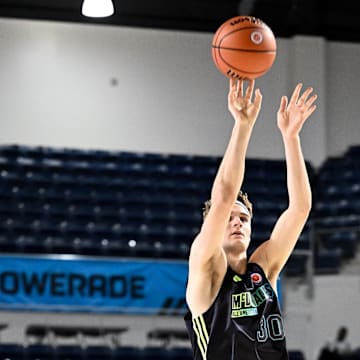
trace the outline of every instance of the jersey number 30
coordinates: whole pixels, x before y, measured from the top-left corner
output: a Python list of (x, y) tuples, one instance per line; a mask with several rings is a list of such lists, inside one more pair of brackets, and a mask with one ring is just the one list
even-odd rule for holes
[(274, 341), (279, 341), (284, 339), (285, 335), (281, 316), (277, 314), (273, 314), (266, 317), (262, 316), (260, 323), (260, 329), (257, 333), (257, 340), (260, 342), (266, 342), (269, 338)]

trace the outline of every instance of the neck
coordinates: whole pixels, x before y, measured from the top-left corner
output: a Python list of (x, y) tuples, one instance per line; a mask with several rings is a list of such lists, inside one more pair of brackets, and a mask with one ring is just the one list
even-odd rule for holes
[(239, 254), (228, 253), (226, 254), (227, 258), (227, 262), (231, 269), (239, 274), (241, 274), (245, 273), (247, 265), (247, 257), (246, 252), (242, 252), (239, 256)]

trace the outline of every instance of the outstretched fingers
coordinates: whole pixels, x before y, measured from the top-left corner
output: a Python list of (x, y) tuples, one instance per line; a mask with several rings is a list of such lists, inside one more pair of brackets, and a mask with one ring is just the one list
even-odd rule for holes
[(316, 105), (312, 105), (311, 107), (307, 108), (306, 113), (305, 112), (306, 119), (310, 117), (311, 114), (315, 111), (317, 107)]
[(306, 105), (307, 100), (309, 96), (313, 90), (313, 88), (312, 87), (308, 87), (300, 97), (297, 102), (298, 105), (302, 105), (304, 104)]
[(314, 103), (317, 98), (317, 94), (313, 94), (309, 99), (308, 96), (309, 96), (313, 89), (311, 87), (311, 89), (307, 91), (307, 94), (305, 98), (304, 96), (303, 103), (300, 105), (304, 106), (305, 110), (305, 117), (306, 119), (310, 117), (311, 114), (315, 111), (316, 107), (316, 105), (314, 105)]
[(235, 93), (237, 85), (236, 80), (232, 78), (230, 78), (229, 85), (229, 93)]
[(243, 97), (243, 81), (241, 78), (237, 80), (237, 83), (236, 94), (238, 98), (241, 97)]
[(293, 93), (290, 99), (289, 104), (290, 105), (292, 105), (297, 104), (299, 96), (300, 93), (303, 85), (302, 83), (299, 83), (295, 88)]
[(279, 108), (278, 113), (283, 113), (286, 109), (288, 104), (288, 100), (287, 96), (282, 96), (281, 99)]
[(306, 99), (305, 105), (307, 108), (311, 107), (311, 106), (317, 98), (317, 94), (312, 95), (307, 101)]
[(229, 93), (233, 94), (237, 99), (242, 98), (247, 102), (250, 103), (251, 101), (254, 90), (255, 80), (249, 80), (249, 83), (245, 91), (245, 96), (244, 93), (244, 84), (245, 80), (243, 78), (233, 79), (235, 78), (230, 78)]
[(260, 109), (262, 101), (262, 95), (260, 91), (261, 90), (257, 88), (255, 91), (255, 95), (254, 102), (253, 102), (256, 109)]
[(249, 82), (248, 86), (246, 90), (245, 99), (245, 101), (250, 102), (251, 100), (254, 88), (255, 80), (249, 80)]

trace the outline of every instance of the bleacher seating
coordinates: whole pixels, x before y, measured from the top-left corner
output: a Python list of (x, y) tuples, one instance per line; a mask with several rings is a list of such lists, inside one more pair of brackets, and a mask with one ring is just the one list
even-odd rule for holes
[(26, 347), (24, 347), (24, 359), (29, 360), (44, 360), (51, 359), (55, 357), (55, 348), (49, 345), (32, 344)]
[[(148, 257), (186, 259), (190, 245), (201, 224), (203, 203), (209, 196), (213, 180), (220, 162), (220, 157), (106, 151), (10, 145), (0, 146), (0, 252), (9, 253), (70, 254), (135, 257)], [(307, 163), (314, 194), (314, 210), (309, 222), (320, 238), (320, 246), (315, 247), (315, 263), (321, 273), (328, 271), (333, 263), (335, 273), (343, 260), (351, 258), (357, 248), (360, 207), (360, 167), (358, 157), (358, 147), (353, 146), (343, 157), (328, 159), (317, 172)], [(287, 205), (285, 161), (280, 160), (246, 159), (246, 173), (243, 187), (255, 205), (251, 246), (250, 252), (268, 237), (279, 214)], [(306, 256), (295, 252), (287, 265), (290, 274), (297, 275), (305, 269)], [(296, 248), (300, 250), (310, 249), (310, 228), (308, 224), (302, 234)], [(337, 229), (335, 233), (328, 234), (329, 227)], [(340, 247), (346, 241), (347, 247)]]
[(288, 352), (289, 356), (289, 360), (305, 360), (305, 356), (303, 352), (304, 351), (298, 350), (291, 350)]
[(62, 344), (62, 339), (66, 339), (70, 342), (78, 345), (82, 347), (87, 347), (89, 339), (97, 339), (103, 345), (111, 343), (115, 346), (121, 345), (121, 340), (120, 338), (122, 334), (128, 331), (128, 326), (120, 326), (113, 327), (103, 326), (99, 327), (97, 326), (91, 327), (93, 326), (57, 325), (52, 325), (32, 324), (27, 327), (25, 331), (26, 343), (31, 344), (43, 344), (45, 343), (54, 347)]
[(83, 348), (81, 346), (77, 345), (61, 345), (63, 346), (56, 347), (54, 356), (56, 360), (86, 360), (85, 357), (85, 352)]
[(139, 348), (132, 346), (123, 346), (125, 347), (120, 347), (113, 349), (112, 354), (112, 359), (116, 360), (120, 360), (131, 359), (138, 360), (142, 359), (141, 355), (141, 351)]
[[(54, 347), (39, 344), (35, 345), (26, 346), (15, 344), (0, 344), (0, 360), (91, 360), (182, 360), (193, 360), (192, 351), (189, 347), (172, 347), (168, 348), (151, 346), (147, 346), (143, 348), (132, 346), (128, 346), (113, 348), (105, 346), (97, 345), (90, 346), (83, 348), (77, 345), (65, 345)], [(304, 360), (305, 356), (301, 350), (289, 350), (289, 360)], [(358, 359), (358, 357), (354, 357), (353, 360)]]
[[(58, 149), (12, 145), (0, 147), (0, 196), (3, 200), (0, 209), (0, 251), (5, 252), (30, 253), (68, 253), (86, 255), (102, 254), (101, 255), (186, 258), (190, 244), (201, 223), (201, 210), (203, 203), (209, 196), (211, 185), (220, 161), (219, 157), (150, 154), (88, 150)], [(259, 215), (254, 220), (259, 229), (253, 243), (258, 245), (273, 224), (274, 216), (264, 218), (261, 213), (278, 212), (285, 193), (277, 183), (284, 181), (285, 174), (276, 174), (275, 169), (284, 170), (283, 162), (247, 160), (249, 189), (256, 183), (261, 184), (261, 190), (252, 190), (259, 201)], [(266, 192), (270, 190), (277, 200), (266, 201)]]
[(3, 343), (5, 344), (0, 344), (0, 360), (24, 360), (24, 348), (22, 345), (15, 343)]
[(89, 346), (85, 348), (83, 352), (84, 358), (84, 359), (89, 360), (108, 360), (112, 359), (112, 350), (111, 348), (107, 346), (97, 345), (92, 345), (94, 346)]
[(328, 158), (320, 168), (317, 175), (316, 190), (316, 199), (313, 216), (312, 215), (315, 231), (316, 250), (315, 267), (319, 273), (325, 272), (337, 273), (343, 262), (350, 259), (355, 256), (360, 238), (360, 161), (358, 155), (360, 150), (360, 146), (351, 146), (344, 155), (334, 158)]

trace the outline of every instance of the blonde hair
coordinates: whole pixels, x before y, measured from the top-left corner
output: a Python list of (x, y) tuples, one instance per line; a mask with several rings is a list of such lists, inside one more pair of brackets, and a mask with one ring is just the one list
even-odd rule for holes
[[(237, 196), (237, 201), (239, 201), (243, 204), (245, 205), (245, 206), (248, 210), (252, 219), (253, 215), (253, 207), (251, 202), (249, 201), (247, 193), (243, 192), (240, 190)], [(204, 220), (210, 210), (211, 204), (211, 200), (206, 200), (208, 201), (205, 201), (203, 209), (203, 218)]]

